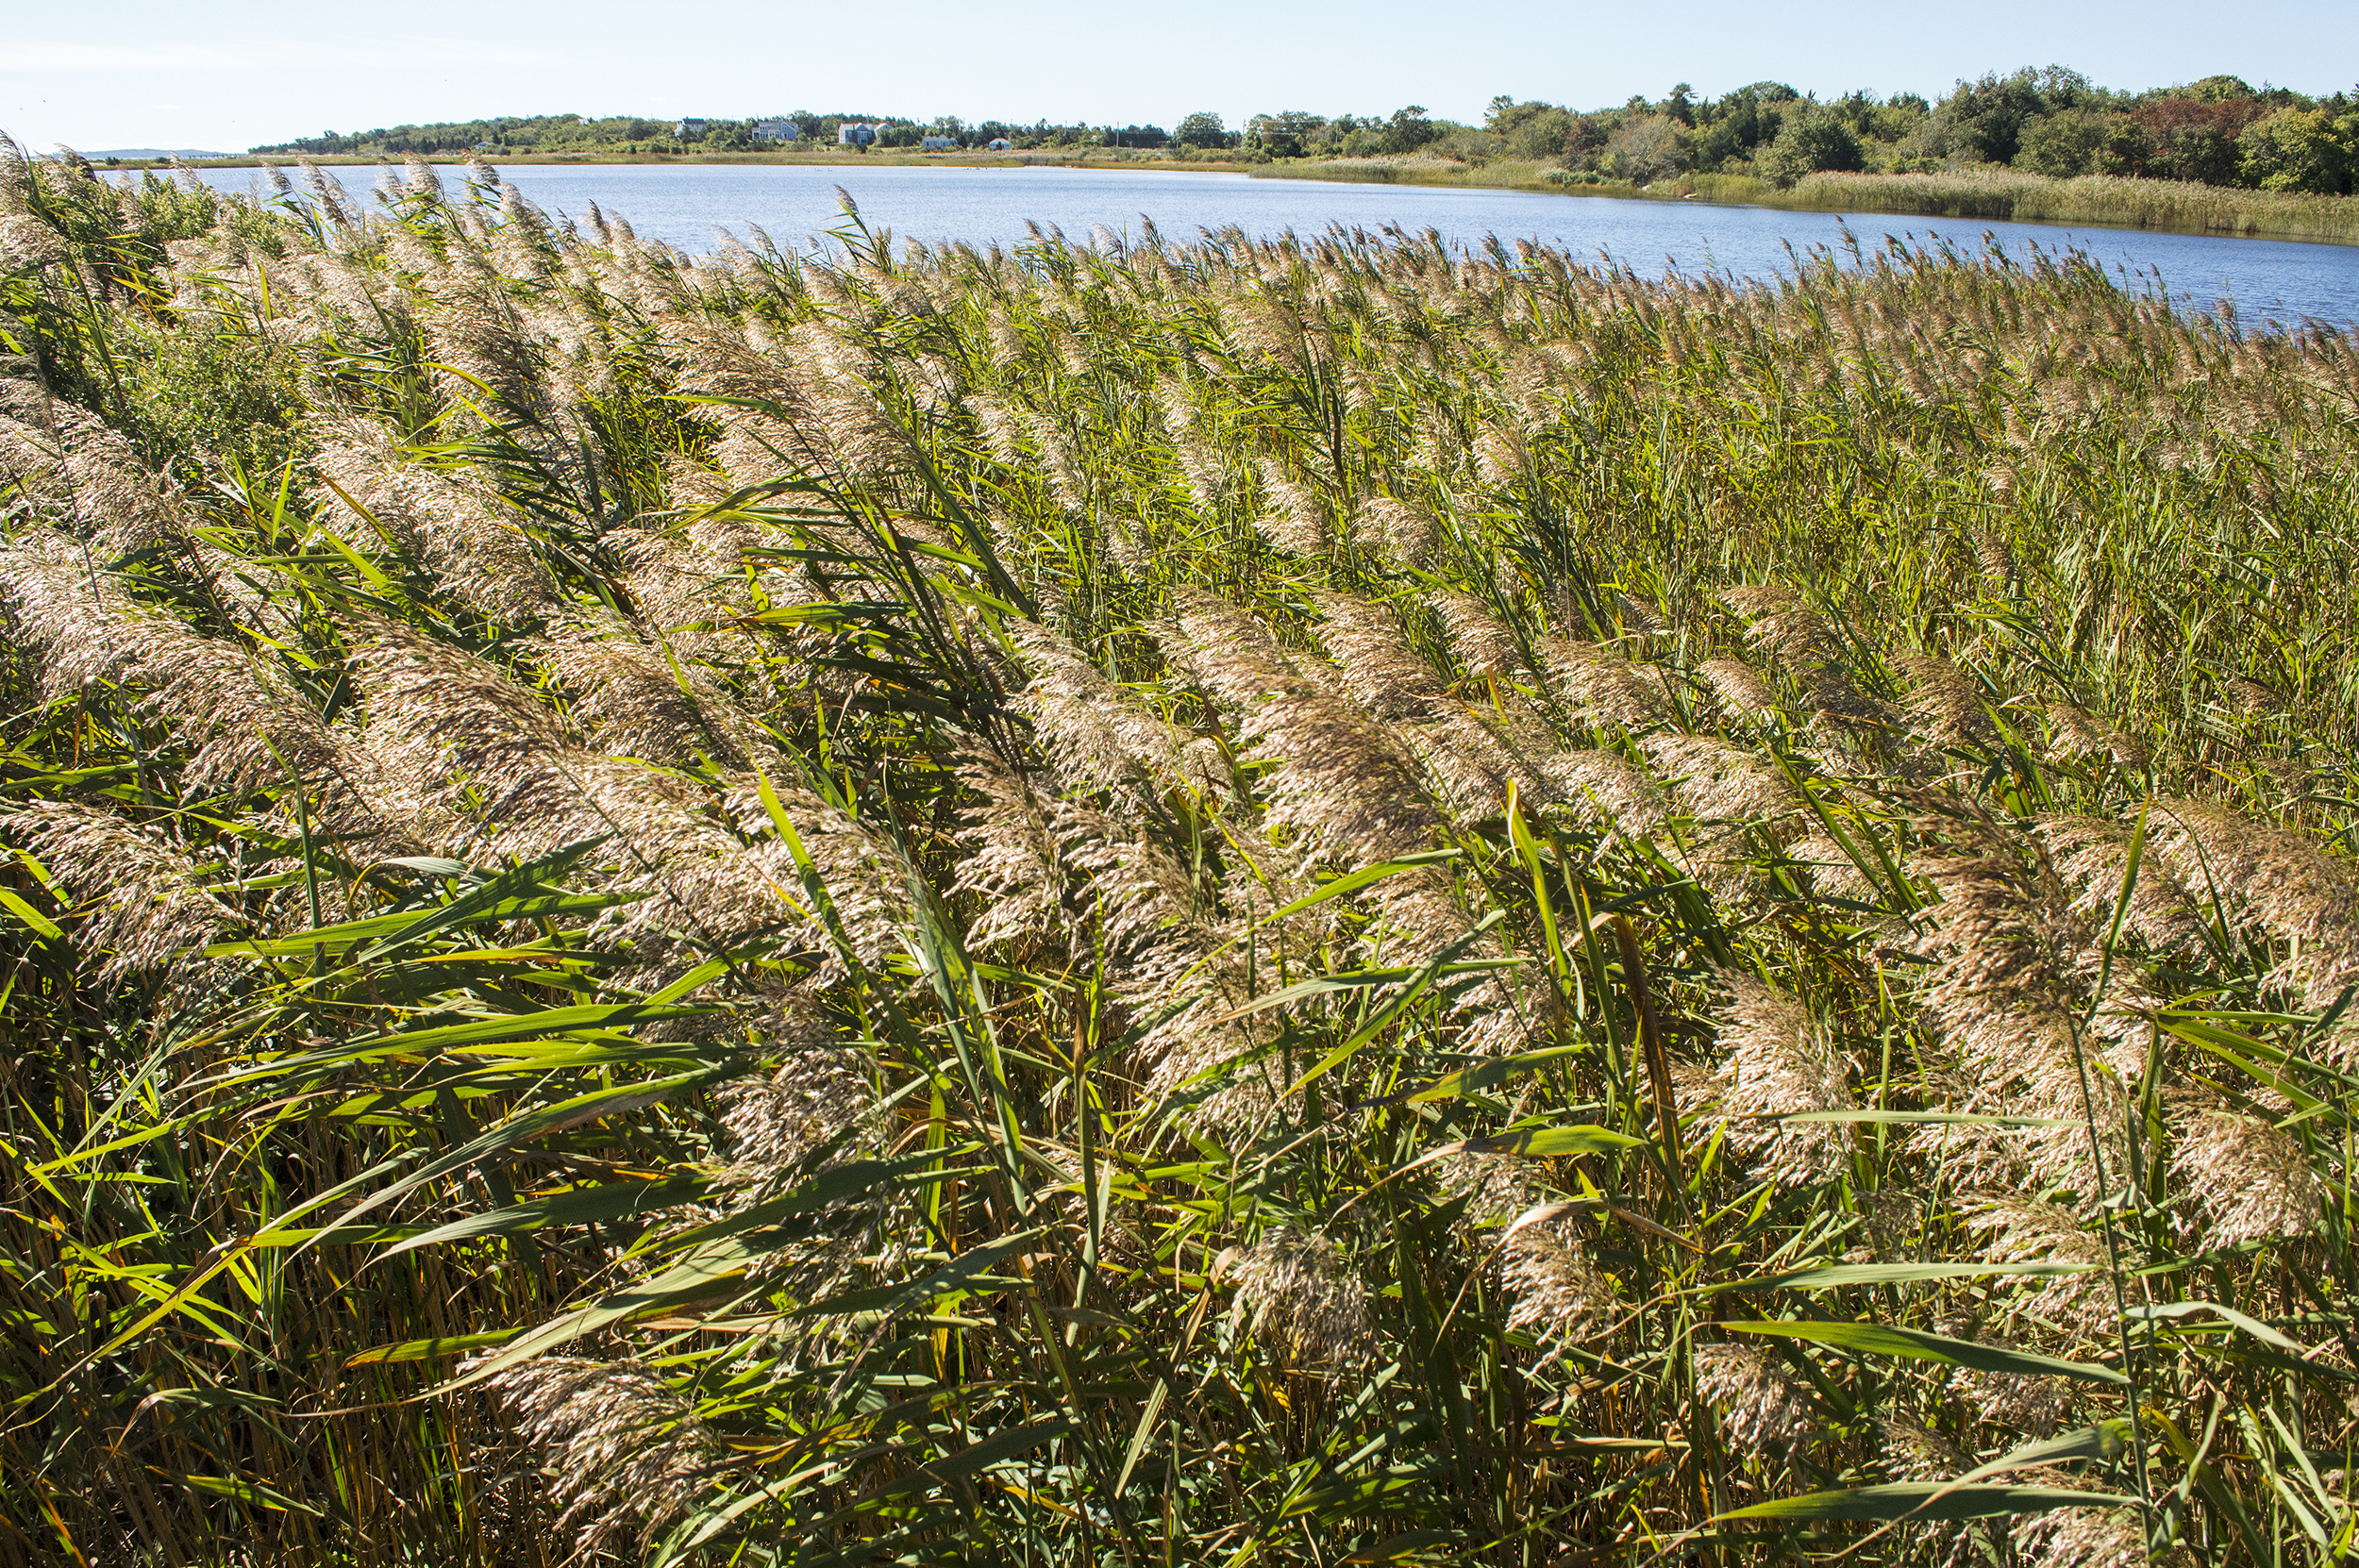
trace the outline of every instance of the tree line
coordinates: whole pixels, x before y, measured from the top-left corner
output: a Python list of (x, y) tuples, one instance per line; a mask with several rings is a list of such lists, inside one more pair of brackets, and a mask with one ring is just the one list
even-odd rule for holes
[(1161, 149), (1193, 134), (1197, 147), (1215, 150), (1237, 146), (1240, 138), (1224, 130), (1218, 114), (1192, 114), (1180, 125), (1180, 138), (1155, 125), (1019, 124), (991, 120), (970, 123), (955, 115), (922, 119), (895, 115), (797, 110), (780, 115), (706, 119), (696, 123), (622, 116), (551, 115), (401, 125), (297, 139), (250, 148), (252, 154), (299, 156), (401, 156), (481, 151), (515, 155), (627, 151), (661, 154), (774, 150), (777, 143), (758, 134), (757, 127), (775, 118), (794, 123), (800, 142), (834, 144), (843, 125), (856, 123), (876, 126), (875, 146), (889, 148), (916, 147), (929, 137), (946, 137), (962, 148), (985, 147), (1001, 139), (1025, 149), (1098, 146)]
[(2100, 88), (2080, 72), (2053, 65), (1962, 80), (1937, 102), (1905, 92), (1883, 98), (1860, 91), (1823, 100), (1778, 82), (1757, 82), (1714, 99), (1698, 97), (1683, 82), (1660, 101), (1634, 96), (1619, 108), (1582, 112), (1538, 101), (1494, 98), (1480, 134), (1446, 137), (1467, 156), (1511, 155), (1559, 161), (1569, 170), (1642, 184), (1680, 173), (1742, 173), (1786, 186), (1813, 171), (1932, 173), (1980, 167), (2007, 167), (2058, 178), (2092, 175), (2175, 179), (2265, 190), (2350, 193), (2359, 174), (2359, 89), (2318, 97), (2217, 75), (2189, 84), (2133, 92)]
[[(1019, 151), (1107, 146), (1252, 161), (1421, 155), (1466, 163), (1514, 158), (1548, 164), (1571, 180), (1645, 184), (1685, 173), (1748, 174), (1784, 187), (1818, 170), (1917, 173), (2003, 166), (2057, 177), (2102, 174), (2281, 191), (2351, 193), (2359, 180), (2359, 88), (2320, 97), (2224, 75), (2135, 92), (2100, 88), (2079, 71), (2053, 65), (1960, 80), (1944, 97), (1856, 91), (1826, 98), (1774, 81), (1756, 82), (1711, 98), (1681, 82), (1658, 100), (1636, 94), (1618, 107), (1584, 110), (1540, 100), (1495, 97), (1479, 125), (1434, 116), (1414, 104), (1381, 115), (1258, 112), (1234, 130), (1214, 111), (1191, 112), (1171, 130), (1147, 123), (1121, 126), (794, 111), (803, 141), (832, 144), (845, 122), (870, 123), (882, 148), (914, 147), (930, 136), (971, 149), (1004, 141)], [(258, 154), (392, 156), (488, 150), (495, 154), (619, 151), (657, 155), (766, 149), (755, 117), (710, 120), (684, 138), (678, 123), (626, 116), (551, 115), (401, 126), (297, 140), (251, 149)]]

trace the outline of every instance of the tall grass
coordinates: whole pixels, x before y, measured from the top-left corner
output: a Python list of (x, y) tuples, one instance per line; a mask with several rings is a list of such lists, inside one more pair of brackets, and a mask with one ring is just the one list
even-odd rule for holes
[(1643, 187), (1610, 182), (1585, 186), (1562, 183), (1563, 172), (1546, 161), (1498, 159), (1464, 163), (1429, 157), (1337, 159), (1273, 166), (1257, 172), (1259, 176), (1545, 191), (1630, 198), (1687, 199), (1809, 210), (1872, 212), (1975, 220), (2068, 224), (2359, 244), (2359, 203), (2343, 196), (2245, 190), (2178, 181), (2093, 175), (2060, 179), (2002, 168), (1924, 175), (1826, 172), (1807, 175), (1789, 190), (1748, 175), (1693, 174), (1669, 177)]
[(900, 249), (850, 216), (827, 255), (745, 248), (694, 263), (600, 214), (556, 224), (483, 169), (447, 188), (422, 163), (360, 214), (326, 184), (264, 204), (11, 161), (5, 191), (6, 728), (0, 1554), (16, 1562), (1749, 1562), (1842, 1551), (1860, 1562), (2339, 1562), (2351, 1543), (2353, 981), (2354, 342), (2176, 315), (2082, 260), (1900, 250), (1745, 290), (1396, 236)]
[(2234, 189), (2191, 182), (2095, 175), (2057, 179), (2007, 169), (1932, 175), (1875, 175), (1822, 173), (1806, 176), (1776, 205), (2008, 221), (2069, 223), (2351, 243), (2359, 242), (2359, 205), (2340, 196)]

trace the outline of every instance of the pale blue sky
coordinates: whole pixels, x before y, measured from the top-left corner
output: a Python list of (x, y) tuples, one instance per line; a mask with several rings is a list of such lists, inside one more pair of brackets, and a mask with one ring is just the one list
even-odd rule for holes
[(201, 8), (159, 0), (119, 0), (76, 31), (68, 8), (16, 7), (0, 42), (0, 127), (32, 147), (182, 146), (230, 149), (319, 132), (511, 112), (732, 116), (808, 109), (1171, 125), (1191, 109), (1213, 108), (1234, 125), (1260, 109), (1383, 112), (1412, 102), (1469, 121), (1496, 92), (1596, 107), (1687, 81), (1707, 94), (1766, 77), (1827, 94), (1855, 88), (1939, 93), (1958, 76), (2023, 64), (2068, 63), (2107, 86), (2144, 88), (2225, 72), (2321, 93), (2359, 81), (2359, 7), (2349, 0), (2258, 0), (2231, 8), (2169, 0), (2135, 7), (2074, 0), (2001, 0), (1972, 6), (1693, 0), (1681, 5), (1512, 0), (1478, 7), (1385, 0), (1255, 5), (1107, 4), (1055, 8), (969, 3), (676, 4), (663, 0), (519, 0), (503, 6), (430, 0), (382, 8), (241, 0)]

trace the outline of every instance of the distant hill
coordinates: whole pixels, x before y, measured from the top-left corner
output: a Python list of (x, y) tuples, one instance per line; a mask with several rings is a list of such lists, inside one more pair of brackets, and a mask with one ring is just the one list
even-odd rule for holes
[(193, 149), (120, 148), (98, 150), (82, 150), (82, 157), (93, 159), (116, 158), (151, 160), (176, 158), (191, 159), (223, 158), (237, 156), (226, 152)]

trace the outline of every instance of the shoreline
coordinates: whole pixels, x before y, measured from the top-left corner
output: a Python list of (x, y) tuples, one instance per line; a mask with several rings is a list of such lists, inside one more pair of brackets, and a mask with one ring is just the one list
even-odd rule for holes
[(1548, 164), (1502, 161), (1471, 165), (1413, 159), (1325, 160), (1286, 171), (1292, 177), (1656, 201), (1697, 201), (1710, 205), (1886, 217), (2006, 223), (2359, 246), (2359, 196), (2297, 194), (2128, 177), (2094, 176), (2056, 179), (2002, 169), (1941, 175), (1813, 174), (1787, 191), (1748, 175), (1684, 174), (1645, 186), (1607, 182), (1569, 186), (1547, 179)]
[[(560, 154), (502, 155), (492, 160), (500, 166), (543, 168), (636, 166), (1020, 169), (1049, 168), (1146, 173), (1222, 173), (1255, 178), (1503, 191), (1571, 197), (1597, 197), (1963, 222), (1999, 222), (2359, 246), (2359, 197), (2306, 195), (2108, 176), (2054, 179), (2005, 170), (1937, 175), (1814, 174), (1787, 191), (1750, 175), (1686, 174), (1644, 186), (1610, 181), (1572, 184), (1548, 177), (1564, 172), (1545, 163), (1500, 160), (1480, 165), (1412, 158), (1261, 161), (1128, 155), (1121, 150), (879, 154), (834, 151), (691, 155)], [(251, 154), (188, 162), (195, 170), (293, 168), (299, 160), (292, 156)], [(342, 155), (309, 159), (322, 168), (380, 167), (391, 160), (373, 156)], [(167, 161), (141, 159), (93, 165), (106, 173), (169, 173)], [(475, 155), (422, 155), (430, 165), (463, 167)]]
[[(1157, 157), (1126, 157), (1102, 149), (1095, 153), (1021, 152), (922, 153), (918, 152), (862, 153), (830, 151), (821, 152), (675, 155), (639, 154), (505, 154), (486, 157), (496, 166), (568, 167), (626, 166), (766, 166), (1009, 168), (1050, 167), (1246, 173), (1267, 166), (1240, 159), (1175, 159)], [(410, 156), (338, 155), (300, 158), (294, 155), (249, 154), (225, 158), (185, 160), (189, 168), (206, 170), (294, 168), (305, 161), (321, 167), (396, 167)], [(124, 159), (117, 162), (92, 162), (102, 172), (170, 172), (175, 164), (159, 159)], [(476, 153), (418, 155), (434, 167), (462, 167), (475, 159)]]

